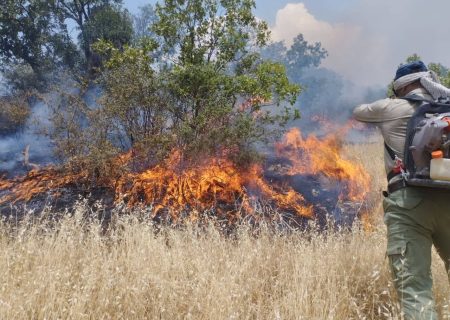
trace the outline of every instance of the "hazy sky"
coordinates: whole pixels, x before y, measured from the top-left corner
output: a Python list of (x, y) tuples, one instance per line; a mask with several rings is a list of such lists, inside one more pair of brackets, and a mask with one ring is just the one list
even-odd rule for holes
[[(391, 80), (398, 65), (409, 55), (413, 53), (419, 54), (425, 63), (438, 62), (450, 67), (450, 44), (446, 24), (450, 10), (450, 0), (434, 0), (426, 2), (422, 0), (309, 0), (300, 1), (288, 0), (256, 0), (257, 7), (256, 14), (270, 23), (274, 40), (283, 40), (289, 43), (296, 34), (303, 33), (307, 41), (312, 42), (320, 41), (329, 52), (329, 57), (323, 62), (325, 66), (338, 72), (350, 80), (363, 85), (384, 85)], [(138, 7), (148, 3), (154, 4), (156, 0), (124, 0), (124, 4), (131, 12), (136, 12)]]

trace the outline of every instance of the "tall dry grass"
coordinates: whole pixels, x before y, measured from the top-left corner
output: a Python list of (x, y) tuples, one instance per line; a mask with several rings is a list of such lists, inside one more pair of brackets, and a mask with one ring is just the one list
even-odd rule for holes
[[(83, 202), (77, 206), (75, 215), (57, 221), (44, 217), (37, 220), (30, 218), (20, 222), (4, 222), (0, 226), (0, 319), (398, 319), (399, 313), (385, 258), (385, 238), (378, 198), (374, 203), (373, 229), (369, 232), (357, 227), (352, 232), (334, 232), (322, 233), (314, 231), (279, 234), (264, 228), (257, 234), (243, 226), (231, 237), (225, 237), (213, 227), (200, 230), (193, 227), (155, 230), (154, 226), (131, 217), (120, 217), (114, 223), (114, 228), (106, 233), (99, 222), (87, 220), (83, 218), (90, 209)], [(372, 176), (374, 188), (383, 188), (382, 171), (381, 144), (375, 143), (363, 146), (346, 146), (349, 155), (365, 164)], [(433, 271), (438, 308), (442, 318), (449, 317), (449, 292), (447, 276), (440, 260), (434, 255)]]

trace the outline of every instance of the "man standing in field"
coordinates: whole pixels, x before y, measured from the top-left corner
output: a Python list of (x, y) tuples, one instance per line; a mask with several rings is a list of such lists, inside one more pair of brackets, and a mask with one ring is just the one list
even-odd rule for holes
[(395, 285), (401, 304), (405, 319), (437, 319), (432, 289), (431, 262), (431, 248), (433, 244), (444, 261), (448, 273), (450, 260), (450, 190), (422, 187), (415, 187), (407, 186), (399, 170), (400, 162), (403, 156), (408, 121), (420, 104), (403, 99), (413, 95), (429, 101), (435, 101), (440, 98), (449, 96), (449, 90), (440, 84), (433, 72), (429, 71), (422, 61), (417, 61), (400, 66), (395, 74), (394, 85), (395, 98), (383, 99), (370, 104), (364, 104), (355, 108), (354, 115), (356, 119), (363, 122), (375, 124), (380, 130), (385, 142), (385, 167), (388, 178), (388, 190), (383, 201), (384, 213), (384, 220), (387, 227), (387, 253)]

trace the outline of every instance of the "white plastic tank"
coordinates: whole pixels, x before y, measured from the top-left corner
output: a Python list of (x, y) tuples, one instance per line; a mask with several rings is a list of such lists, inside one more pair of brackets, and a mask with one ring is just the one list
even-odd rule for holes
[(444, 158), (443, 157), (443, 152), (441, 151), (436, 151), (432, 153), (432, 157), (430, 165), (430, 175), (431, 179), (435, 180), (439, 180), (450, 181), (450, 159)]

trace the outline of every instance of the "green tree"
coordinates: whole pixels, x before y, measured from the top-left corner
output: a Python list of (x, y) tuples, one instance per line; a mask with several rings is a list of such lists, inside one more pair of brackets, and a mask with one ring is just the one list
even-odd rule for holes
[[(108, 119), (114, 129), (114, 134), (104, 135), (121, 141), (124, 135), (126, 142), (145, 152), (151, 159), (163, 157), (175, 148), (180, 151), (187, 161), (207, 155), (225, 154), (237, 162), (248, 164), (256, 155), (255, 146), (258, 142), (267, 141), (290, 119), (298, 115), (289, 106), (295, 102), (300, 88), (289, 82), (283, 65), (261, 59), (258, 53), (261, 47), (266, 44), (269, 35), (267, 24), (255, 18), (252, 12), (254, 1), (244, 0), (204, 0), (184, 1), (167, 0), (156, 7), (157, 19), (152, 29), (157, 39), (121, 51), (104, 42), (97, 44), (96, 48), (110, 58), (103, 74), (103, 83), (106, 91), (102, 103), (103, 117)], [(164, 56), (161, 60), (156, 61), (152, 58), (158, 44)]]
[[(100, 102), (102, 107), (96, 112), (94, 121), (92, 121), (93, 127), (99, 127), (93, 131), (98, 132), (105, 128), (109, 128), (103, 136), (112, 140), (111, 145), (117, 146), (124, 151), (132, 147), (136, 150), (140, 150), (139, 154), (146, 154), (147, 158), (155, 160), (163, 158), (169, 149), (169, 145), (173, 144), (173, 136), (170, 130), (171, 119), (170, 114), (172, 98), (161, 74), (157, 73), (152, 67), (153, 61), (150, 54), (155, 48), (151, 43), (136, 48), (128, 47), (122, 51), (104, 42), (100, 42), (95, 47), (103, 52), (108, 51), (109, 60), (102, 75), (102, 82), (105, 92)], [(110, 143), (104, 140), (96, 144), (103, 145)], [(102, 121), (106, 122), (108, 126), (103, 126)], [(141, 164), (149, 159), (142, 159)]]
[(295, 37), (292, 45), (287, 51), (285, 56), (287, 68), (290, 75), (297, 74), (303, 70), (310, 67), (315, 67), (319, 66), (322, 60), (327, 57), (328, 53), (323, 47), (322, 49), (321, 43), (317, 42), (313, 44), (309, 44), (304, 38), (302, 34), (300, 34)]
[(322, 60), (328, 56), (327, 50), (323, 48), (320, 42), (315, 42), (313, 45), (307, 42), (302, 34), (298, 34), (294, 39), (292, 44), (288, 49), (283, 41), (272, 43), (262, 49), (261, 53), (264, 58), (283, 63), (286, 67), (289, 75), (292, 79), (299, 75), (308, 68), (317, 67), (321, 64)]
[[(92, 50), (89, 48), (85, 48), (85, 46), (90, 46), (98, 40), (102, 40), (110, 42), (114, 47), (123, 49), (124, 45), (129, 44), (132, 39), (133, 33), (132, 16), (125, 10), (121, 10), (119, 7), (108, 5), (98, 6), (91, 10), (90, 19), (85, 23), (83, 33), (79, 34), (80, 43), (85, 52)], [(90, 68), (96, 68), (101, 66), (101, 62), (98, 55), (94, 53), (90, 53)]]
[[(98, 10), (99, 8), (116, 4), (120, 5), (123, 0), (52, 0), (53, 11), (58, 12), (63, 18), (72, 20), (76, 23), (80, 33), (79, 38), (81, 47), (82, 47), (84, 54), (86, 70), (90, 70), (90, 65), (92, 61), (92, 49), (91, 51), (92, 40), (98, 40), (91, 36), (92, 28), (88, 27), (91, 19)], [(114, 26), (108, 25), (108, 27), (116, 28)]]
[[(22, 82), (37, 88), (44, 88), (46, 83), (46, 76), (56, 68), (64, 66), (74, 67), (76, 60), (76, 49), (69, 36), (62, 17), (53, 10), (54, 1), (27, 0), (5, 0), (0, 11), (0, 58), (2, 62), (1, 71), (5, 73), (7, 78), (14, 80), (16, 85), (21, 83), (16, 76), (29, 79)], [(25, 71), (28, 67), (32, 72)]]
[(11, 134), (20, 130), (24, 128), (27, 119), (30, 113), (30, 110), (28, 102), (29, 97), (23, 94), (21, 95), (0, 97), (0, 135), (4, 135)]
[(275, 42), (262, 49), (261, 53), (264, 58), (282, 63), (286, 67), (288, 76), (291, 81), (302, 85), (303, 91), (297, 102), (296, 107), (302, 106), (303, 113), (309, 116), (333, 112), (333, 109), (338, 109), (342, 108), (342, 103), (337, 100), (341, 96), (344, 85), (343, 79), (335, 73), (329, 70), (323, 68), (319, 69), (321, 62), (326, 58), (328, 54), (325, 48), (318, 42), (311, 44), (306, 41), (302, 34), (298, 34), (293, 40), (293, 44), (288, 48), (284, 42)]
[[(266, 124), (287, 121), (289, 110), (286, 106), (283, 113), (275, 114), (268, 108), (262, 108), (264, 104), (280, 105), (280, 101), (287, 100), (293, 103), (298, 93), (298, 87), (289, 83), (283, 65), (261, 60), (257, 52), (269, 40), (269, 32), (266, 23), (255, 18), (252, 11), (255, 5), (254, 0), (202, 0), (184, 1), (166, 0), (163, 5), (156, 5), (158, 19), (152, 28), (158, 37), (166, 60), (172, 62), (165, 74), (173, 101), (172, 113), (174, 129), (177, 133), (178, 147), (189, 153), (216, 152), (225, 145), (235, 150), (250, 151), (250, 144), (270, 136)], [(246, 110), (240, 112), (236, 107), (247, 104)]]
[(417, 54), (415, 53), (411, 55), (406, 58), (405, 62), (408, 63), (414, 62), (416, 61), (420, 61), (421, 59), (421, 57)]
[(427, 67), (431, 70), (435, 72), (438, 76), (442, 84), (447, 87), (450, 87), (450, 69), (440, 63), (429, 63)]

